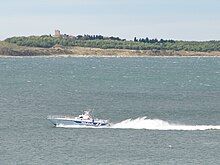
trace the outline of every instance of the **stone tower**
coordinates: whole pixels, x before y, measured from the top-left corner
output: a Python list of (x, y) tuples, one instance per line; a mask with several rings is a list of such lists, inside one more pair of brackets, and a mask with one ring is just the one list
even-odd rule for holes
[(60, 30), (55, 30), (55, 37), (61, 37), (61, 35)]

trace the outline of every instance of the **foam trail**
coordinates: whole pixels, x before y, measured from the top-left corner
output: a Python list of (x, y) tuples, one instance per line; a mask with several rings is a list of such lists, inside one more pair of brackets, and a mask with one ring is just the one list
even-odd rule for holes
[(118, 123), (112, 124), (109, 126), (95, 127), (97, 126), (86, 126), (68, 125), (63, 125), (61, 124), (56, 126), (56, 127), (67, 128), (101, 128), (120, 129), (137, 129), (156, 130), (185, 130), (189, 131), (198, 130), (220, 130), (220, 125), (186, 125), (170, 123), (169, 122), (158, 119), (147, 119), (147, 117), (141, 117), (139, 118), (133, 119), (129, 119), (122, 121)]
[(212, 130), (210, 129), (220, 130), (220, 125), (188, 125), (174, 124), (158, 119), (148, 119), (145, 117), (140, 117), (142, 118), (132, 119), (128, 119), (118, 123), (112, 125), (111, 128), (129, 129), (139, 129), (156, 130)]

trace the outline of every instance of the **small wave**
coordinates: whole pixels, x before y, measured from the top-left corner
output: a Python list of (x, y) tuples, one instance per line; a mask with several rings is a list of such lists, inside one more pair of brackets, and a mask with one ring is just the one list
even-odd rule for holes
[(156, 130), (209, 130), (213, 129), (218, 130), (220, 129), (220, 125), (186, 125), (170, 123), (169, 122), (158, 119), (148, 119), (145, 117), (140, 117), (142, 118), (132, 119), (128, 119), (118, 123), (112, 125), (111, 128), (129, 129), (139, 129)]

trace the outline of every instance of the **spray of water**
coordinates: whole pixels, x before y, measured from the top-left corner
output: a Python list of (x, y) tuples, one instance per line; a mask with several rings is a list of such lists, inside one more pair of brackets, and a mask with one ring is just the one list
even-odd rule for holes
[(132, 119), (128, 119), (118, 123), (112, 125), (111, 128), (131, 129), (139, 129), (156, 130), (205, 130), (216, 129), (220, 129), (220, 125), (215, 126), (213, 125), (190, 125), (174, 124), (158, 119), (148, 119), (145, 117), (140, 117), (142, 118)]
[(186, 131), (195, 130), (220, 130), (220, 125), (188, 125), (169, 123), (169, 122), (158, 119), (148, 119), (145, 117), (139, 117), (141, 118), (131, 119), (127, 119), (118, 123), (113, 123), (109, 126), (101, 127), (82, 126), (66, 125), (59, 125), (56, 127), (71, 128), (102, 128), (121, 129), (137, 129), (156, 130), (188, 130)]

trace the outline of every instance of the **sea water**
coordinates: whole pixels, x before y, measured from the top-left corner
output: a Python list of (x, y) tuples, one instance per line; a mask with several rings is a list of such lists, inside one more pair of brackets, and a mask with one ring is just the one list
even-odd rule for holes
[[(0, 165), (17, 164), (108, 164), (114, 165), (119, 164), (220, 164), (220, 58), (214, 57), (194, 57), (180, 58), (176, 57), (122, 58), (94, 58), (54, 57), (49, 58), (41, 57), (34, 57), (15, 58), (0, 58)], [(112, 125), (107, 128), (76, 128), (69, 126), (55, 127), (45, 119), (49, 115), (63, 115), (70, 114), (77, 115), (90, 108), (96, 118), (110, 119)]]

